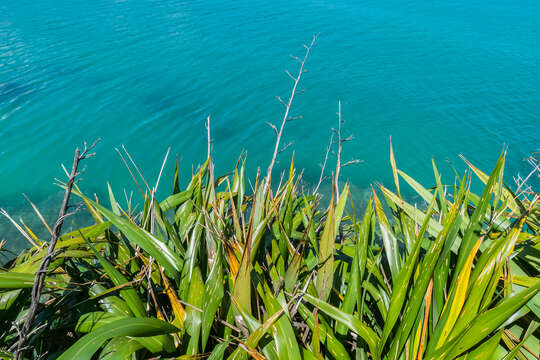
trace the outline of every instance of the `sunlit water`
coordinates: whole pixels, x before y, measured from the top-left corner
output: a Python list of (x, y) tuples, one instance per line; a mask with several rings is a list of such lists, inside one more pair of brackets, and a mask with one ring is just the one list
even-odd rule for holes
[[(155, 181), (167, 148), (171, 146), (171, 156), (160, 186), (163, 194), (170, 190), (172, 165), (175, 155), (181, 161), (184, 181), (206, 154), (205, 117), (211, 115), (213, 144), (218, 174), (231, 169), (242, 150), (247, 150), (249, 173), (255, 174), (257, 165), (266, 167), (272, 154), (273, 132), (264, 122), (279, 123), (283, 110), (275, 95), (286, 97), (292, 84), (283, 70), (297, 71), (297, 64), (288, 55), (303, 55), (302, 43), (310, 40), (313, 33), (321, 33), (307, 65), (309, 71), (300, 85), (306, 91), (294, 102), (293, 115), (303, 115), (303, 119), (287, 124), (284, 142), (294, 141), (294, 146), (279, 156), (278, 171), (287, 165), (293, 152), (307, 182), (316, 182), (332, 126), (336, 127), (337, 102), (341, 100), (346, 135), (354, 133), (354, 140), (345, 144), (343, 160), (362, 159), (361, 164), (345, 168), (342, 179), (352, 182), (356, 198), (363, 198), (373, 182), (392, 183), (388, 159), (391, 135), (399, 167), (428, 185), (433, 184), (430, 158), (436, 159), (448, 183), (453, 182), (453, 166), (463, 172), (460, 153), (484, 170), (489, 171), (505, 143), (508, 147), (507, 181), (519, 172), (523, 175), (530, 170), (522, 160), (540, 146), (540, 6), (538, 1), (475, 0), (437, 1), (266, 1), (94, 0), (2, 0), (0, 10), (0, 205), (29, 224), (37, 223), (20, 193), (24, 192), (40, 206), (48, 220), (54, 218), (60, 200), (52, 179), (64, 176), (59, 164), (70, 164), (75, 146), (102, 136), (96, 157), (88, 162), (81, 186), (88, 193), (104, 194), (107, 179), (121, 200), (123, 187), (132, 186), (131, 178), (114, 148), (125, 145), (150, 183)], [(26, 245), (4, 218), (0, 220), (0, 239), (6, 237), (11, 248)]]

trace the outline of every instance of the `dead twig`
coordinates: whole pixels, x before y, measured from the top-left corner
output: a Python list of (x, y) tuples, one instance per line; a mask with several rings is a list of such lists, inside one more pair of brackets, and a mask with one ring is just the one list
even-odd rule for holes
[(281, 139), (286, 122), (291, 120), (289, 116), (290, 109), (295, 96), (298, 93), (297, 88), (303, 74), (307, 71), (304, 68), (311, 49), (315, 43), (318, 36), (314, 35), (310, 44), (304, 46), (306, 50), (304, 57), (302, 60), (295, 56), (291, 56), (300, 63), (300, 68), (296, 77), (293, 77), (287, 70), (286, 72), (288, 75), (294, 82), (288, 101), (286, 102), (278, 96), (276, 97), (282, 104), (286, 108), (278, 131), (276, 126), (272, 124), (268, 124), (276, 131), (276, 140), (272, 158), (267, 171), (267, 175), (265, 183), (265, 191), (270, 187), (272, 171), (278, 154), (282, 152), (289, 147), (291, 143), (287, 144), (284, 148), (280, 149), (280, 145)]
[(341, 161), (342, 147), (344, 143), (353, 139), (353, 134), (345, 138), (342, 137), (342, 123), (344, 123), (344, 120), (342, 120), (341, 109), (341, 101), (338, 101), (338, 129), (331, 129), (336, 133), (338, 138), (337, 145), (337, 153), (336, 170), (334, 180), (334, 190), (336, 195), (336, 199), (339, 200), (339, 177), (341, 169), (349, 165), (356, 164), (362, 162), (358, 159), (354, 159), (346, 162), (342, 164)]
[(330, 139), (329, 145), (327, 146), (326, 151), (325, 157), (323, 163), (320, 165), (321, 169), (319, 180), (314, 190), (314, 193), (317, 193), (319, 188), (321, 184), (326, 178), (326, 176), (324, 176), (324, 170), (325, 170), (329, 155), (331, 149), (333, 144), (333, 141), (334, 133), (332, 133)]
[(207, 158), (210, 158), (211, 156), (211, 129), (210, 120), (210, 116), (208, 116), (207, 119), (205, 126), (207, 131)]
[(48, 245), (47, 252), (43, 259), (37, 272), (36, 273), (32, 289), (31, 298), (31, 303), (22, 327), (18, 331), (18, 340), (16, 349), (13, 356), (17, 360), (22, 360), (25, 348), (25, 343), (30, 336), (33, 322), (39, 303), (44, 283), (45, 278), (47, 274), (49, 265), (56, 255), (55, 250), (56, 243), (61, 232), (63, 223), (68, 216), (78, 212), (78, 208), (68, 212), (69, 207), (69, 201), (73, 186), (77, 178), (82, 173), (78, 171), (80, 161), (90, 158), (96, 154), (91, 152), (101, 139), (97, 139), (92, 145), (88, 147), (85, 141), (82, 153), (78, 147), (75, 151), (72, 168), (67, 182), (65, 188), (64, 196), (57, 220), (53, 228), (51, 238)]

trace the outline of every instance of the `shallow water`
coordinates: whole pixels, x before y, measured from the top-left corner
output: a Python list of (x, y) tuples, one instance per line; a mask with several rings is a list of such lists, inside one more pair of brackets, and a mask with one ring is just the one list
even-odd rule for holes
[[(309, 60), (302, 86), (307, 91), (295, 101), (293, 115), (303, 115), (303, 119), (288, 124), (284, 142), (295, 141), (294, 146), (282, 154), (279, 166), (286, 167), (294, 149), (298, 167), (304, 168), (307, 181), (316, 181), (332, 127), (336, 126), (337, 102), (341, 99), (346, 134), (354, 133), (355, 139), (345, 145), (345, 161), (356, 157), (364, 163), (346, 168), (342, 179), (351, 181), (358, 194), (364, 194), (374, 182), (392, 183), (388, 159), (391, 135), (399, 167), (428, 185), (433, 184), (430, 159), (435, 158), (448, 182), (453, 182), (452, 164), (460, 171), (465, 168), (457, 155), (461, 153), (479, 167), (489, 172), (504, 144), (508, 146), (507, 180), (530, 169), (522, 160), (540, 146), (540, 5), (536, 0), (452, 1), (262, 1), (98, 0), (90, 2), (81, 0), (21, 0), (0, 2), (0, 195), (0, 205), (34, 223), (20, 192), (26, 192), (52, 219), (57, 209), (46, 208), (47, 199), (59, 197), (52, 178), (64, 176), (59, 163), (70, 163), (75, 145), (101, 137), (97, 157), (87, 162), (82, 189), (102, 194), (109, 179), (117, 195), (131, 179), (115, 149), (124, 143), (150, 182), (154, 183), (167, 147), (180, 160), (186, 174), (206, 156), (205, 117), (211, 115), (215, 157), (219, 174), (231, 168), (242, 150), (247, 150), (250, 173), (255, 174), (257, 164), (266, 167), (272, 154), (273, 132), (264, 122), (280, 122), (282, 108), (275, 95), (287, 96), (291, 84), (283, 70), (297, 71), (297, 65), (288, 54), (303, 55), (302, 42), (309, 41), (313, 33), (321, 34)], [(19, 239), (2, 218), (0, 238)], [(164, 193), (169, 190), (172, 165), (167, 168), (161, 187)]]

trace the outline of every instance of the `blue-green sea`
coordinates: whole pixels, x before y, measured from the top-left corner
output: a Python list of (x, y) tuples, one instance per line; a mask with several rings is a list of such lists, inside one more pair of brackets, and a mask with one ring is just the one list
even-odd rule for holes
[[(55, 217), (60, 190), (52, 184), (55, 177), (64, 179), (61, 163), (69, 167), (75, 145), (101, 137), (96, 157), (87, 161), (80, 185), (85, 192), (103, 197), (109, 180), (118, 198), (123, 199), (123, 187), (133, 188), (131, 177), (115, 149), (125, 145), (150, 184), (155, 182), (167, 148), (172, 150), (160, 187), (163, 195), (170, 190), (174, 158), (181, 163), (183, 181), (206, 156), (205, 117), (211, 116), (213, 146), (218, 174), (230, 170), (243, 150), (247, 151), (249, 173), (254, 176), (257, 166), (266, 167), (271, 157), (274, 134), (265, 122), (279, 123), (284, 109), (274, 96), (286, 98), (292, 85), (284, 70), (296, 73), (298, 65), (289, 55), (304, 55), (302, 43), (310, 41), (313, 34), (320, 34), (306, 65), (308, 70), (300, 86), (306, 91), (296, 98), (291, 112), (304, 118), (287, 124), (283, 141), (295, 144), (279, 156), (278, 169), (286, 168), (293, 152), (307, 182), (316, 183), (332, 127), (337, 127), (337, 103), (341, 100), (345, 135), (354, 134), (354, 139), (344, 145), (344, 160), (359, 159), (364, 162), (344, 169), (341, 180), (351, 182), (356, 197), (363, 198), (373, 183), (393, 184), (389, 163), (389, 140), (393, 143), (399, 167), (428, 186), (433, 184), (431, 157), (437, 162), (447, 183), (454, 183), (453, 166), (461, 173), (465, 168), (459, 153), (484, 170), (489, 172), (504, 145), (508, 147), (507, 181), (511, 183), (514, 175), (530, 172), (523, 159), (540, 147), (540, 3), (536, 0), (456, 0), (452, 1), (392, 0), (204, 1), (192, 0), (0, 0), (0, 206), (34, 226), (38, 222), (20, 193), (26, 193), (50, 219)], [(5, 237), (10, 243), (22, 241), (3, 217), (0, 221), (0, 239)]]

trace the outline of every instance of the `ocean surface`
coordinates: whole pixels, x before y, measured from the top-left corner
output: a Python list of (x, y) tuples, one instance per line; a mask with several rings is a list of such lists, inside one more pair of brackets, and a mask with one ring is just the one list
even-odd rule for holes
[[(526, 176), (530, 169), (524, 159), (540, 147), (540, 1), (479, 0), (425, 1), (420, 0), (294, 1), (68, 0), (1, 0), (0, 11), (0, 206), (34, 228), (41, 226), (21, 194), (26, 193), (52, 223), (60, 202), (59, 189), (53, 185), (53, 178), (65, 179), (60, 163), (70, 166), (75, 146), (101, 137), (96, 157), (85, 162), (86, 170), (80, 185), (85, 192), (103, 197), (108, 180), (120, 200), (124, 189), (134, 190), (132, 179), (115, 149), (125, 145), (150, 184), (155, 182), (166, 151), (172, 149), (160, 187), (161, 195), (170, 191), (174, 158), (180, 160), (184, 182), (194, 167), (206, 157), (205, 117), (211, 116), (213, 145), (218, 174), (231, 170), (242, 151), (247, 151), (249, 173), (254, 176), (258, 164), (265, 169), (271, 157), (274, 135), (265, 122), (279, 123), (284, 109), (274, 96), (287, 97), (292, 85), (284, 70), (296, 73), (299, 66), (289, 55), (304, 56), (303, 44), (319, 33), (300, 87), (306, 90), (295, 101), (291, 112), (304, 118), (287, 124), (283, 141), (295, 144), (280, 155), (276, 170), (287, 167), (293, 151), (307, 183), (316, 183), (332, 128), (337, 126), (337, 103), (341, 101), (345, 135), (354, 134), (354, 139), (344, 145), (344, 160), (359, 159), (364, 162), (344, 169), (342, 180), (351, 182), (355, 197), (363, 199), (373, 183), (393, 184), (389, 163), (389, 142), (391, 136), (399, 167), (428, 186), (434, 184), (430, 158), (434, 158), (448, 183), (454, 183), (454, 168), (460, 173), (466, 168), (457, 155), (461, 154), (482, 169), (489, 172), (504, 145), (508, 147), (507, 182), (519, 173)], [(4, 217), (0, 221), (0, 240), (6, 237), (8, 249), (27, 245)]]

